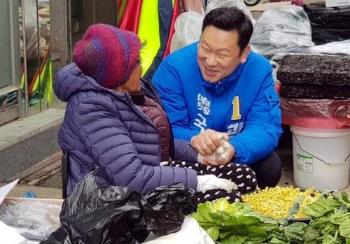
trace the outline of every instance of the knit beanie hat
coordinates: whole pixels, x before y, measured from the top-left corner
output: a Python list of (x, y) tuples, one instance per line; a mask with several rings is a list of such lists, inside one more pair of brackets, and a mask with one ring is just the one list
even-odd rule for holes
[(94, 24), (89, 27), (82, 39), (78, 42), (76, 44), (73, 51), (73, 60), (83, 72), (85, 74), (95, 79), (97, 83), (104, 87), (113, 89), (125, 83), (128, 79), (132, 71), (137, 65), (139, 62), (139, 54), (141, 46), (140, 41), (136, 34), (108, 25), (102, 24)]

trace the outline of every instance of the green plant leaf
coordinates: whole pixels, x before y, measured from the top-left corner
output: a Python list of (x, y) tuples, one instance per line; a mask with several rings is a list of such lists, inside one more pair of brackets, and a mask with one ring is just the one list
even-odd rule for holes
[(327, 196), (322, 195), (315, 201), (309, 204), (302, 208), (302, 213), (303, 213), (311, 217), (319, 217), (323, 216), (332, 211), (336, 208), (340, 206), (340, 204), (338, 200), (332, 196), (325, 197)]
[(217, 227), (211, 227), (206, 230), (210, 237), (215, 241), (218, 239), (219, 235), (219, 228)]

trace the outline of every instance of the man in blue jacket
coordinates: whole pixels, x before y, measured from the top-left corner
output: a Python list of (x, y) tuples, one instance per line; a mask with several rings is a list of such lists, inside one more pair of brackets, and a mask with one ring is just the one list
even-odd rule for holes
[[(160, 97), (171, 122), (173, 133), (176, 138), (188, 140), (191, 144), (200, 154), (199, 161), (208, 165), (225, 165), (231, 162), (247, 164), (256, 172), (259, 187), (274, 186), (279, 182), (281, 174), (281, 162), (274, 150), (277, 146), (282, 131), (281, 126), (281, 114), (279, 98), (275, 90), (271, 66), (266, 59), (250, 50), (249, 41), (253, 31), (252, 23), (249, 19), (241, 10), (234, 8), (217, 8), (208, 13), (204, 19), (200, 41), (175, 52), (167, 57), (160, 65), (154, 76), (152, 82)], [(221, 150), (223, 145), (227, 145), (225, 157), (210, 157)]]

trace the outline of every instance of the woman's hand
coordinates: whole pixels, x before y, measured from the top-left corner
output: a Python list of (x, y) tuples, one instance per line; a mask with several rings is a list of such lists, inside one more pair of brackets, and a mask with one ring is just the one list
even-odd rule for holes
[(197, 191), (201, 192), (205, 192), (209, 190), (220, 189), (224, 190), (228, 192), (231, 192), (238, 189), (237, 185), (233, 182), (229, 180), (216, 177), (215, 175), (199, 175), (201, 176), (197, 176), (198, 182), (197, 187)]

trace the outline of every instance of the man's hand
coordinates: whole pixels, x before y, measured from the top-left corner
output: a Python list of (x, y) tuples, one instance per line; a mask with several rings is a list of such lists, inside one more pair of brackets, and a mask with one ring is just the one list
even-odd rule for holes
[(197, 159), (201, 164), (206, 165), (216, 166), (221, 165), (225, 165), (230, 162), (231, 162), (235, 155), (235, 151), (232, 145), (226, 141), (223, 140), (221, 143), (221, 146), (217, 149), (215, 153), (208, 156), (203, 156), (199, 154)]
[(223, 141), (222, 140), (221, 145), (217, 150), (215, 154), (216, 158), (220, 165), (225, 165), (231, 161), (234, 157), (235, 155), (235, 151), (233, 147), (230, 143), (226, 141)]
[(192, 147), (194, 147), (198, 152), (200, 154), (203, 156), (208, 156), (216, 152), (216, 150), (220, 147), (222, 139), (223, 140), (227, 141), (228, 137), (227, 133), (223, 133), (219, 132), (209, 129), (207, 129), (202, 132), (196, 136), (192, 137), (191, 142)]

